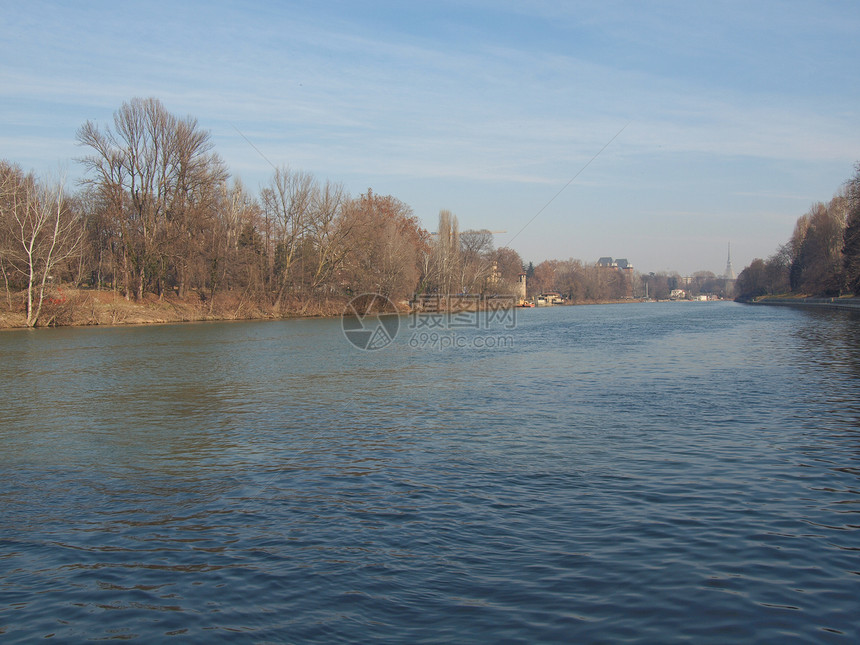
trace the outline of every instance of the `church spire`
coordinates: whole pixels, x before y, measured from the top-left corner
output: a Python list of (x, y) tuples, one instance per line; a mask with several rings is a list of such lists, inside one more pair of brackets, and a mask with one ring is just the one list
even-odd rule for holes
[(728, 252), (727, 263), (724, 277), (727, 279), (733, 280), (737, 278), (733, 268), (731, 258), (731, 247), (729, 241), (728, 246)]

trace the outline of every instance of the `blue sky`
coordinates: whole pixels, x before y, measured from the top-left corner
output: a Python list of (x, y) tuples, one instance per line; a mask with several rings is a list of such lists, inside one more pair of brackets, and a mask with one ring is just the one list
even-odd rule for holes
[[(0, 2), (0, 156), (44, 176), (81, 177), (74, 132), (88, 119), (108, 126), (117, 107), (134, 96), (159, 98), (175, 115), (193, 115), (209, 132), (232, 174), (255, 194), (273, 173), (269, 162), (342, 183), (352, 195), (368, 189), (400, 198), (433, 231), (440, 208), (456, 213), (462, 227), (509, 231), (496, 236), (497, 246), (511, 244), (525, 259), (627, 257), (639, 270), (723, 271), (729, 241), (736, 269), (771, 253), (790, 236), (795, 220), (815, 202), (828, 200), (853, 173), (860, 156), (860, 3), (848, 2), (557, 2), (521, 2), (469, 0), (334, 2)], [(611, 140), (610, 145), (547, 207), (547, 203)]]

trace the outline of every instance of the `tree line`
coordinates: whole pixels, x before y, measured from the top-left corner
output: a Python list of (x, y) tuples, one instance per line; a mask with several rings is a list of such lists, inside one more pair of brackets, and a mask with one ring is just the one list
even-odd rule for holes
[(562, 260), (548, 260), (527, 268), (529, 296), (545, 293), (555, 292), (570, 303), (589, 303), (644, 298), (663, 300), (669, 299), (675, 289), (683, 289), (686, 298), (694, 298), (700, 295), (727, 297), (726, 280), (709, 271), (699, 271), (688, 277), (683, 277), (676, 272), (662, 272), (643, 274), (635, 271), (603, 266), (596, 262), (590, 263), (575, 259)]
[(791, 293), (815, 296), (838, 296), (846, 294), (860, 295), (860, 162), (855, 167), (855, 174), (829, 202), (813, 204), (807, 212), (798, 218), (791, 238), (767, 259), (756, 258), (738, 276), (736, 287), (738, 299), (751, 299), (759, 296)]
[(621, 299), (632, 295), (633, 277), (613, 268), (600, 267), (597, 263), (586, 263), (576, 259), (566, 260), (547, 260), (527, 269), (529, 295), (554, 292), (558, 293), (565, 299), (572, 302), (582, 302)]
[(131, 301), (170, 298), (196, 301), (211, 312), (240, 303), (274, 315), (305, 312), (310, 307), (338, 306), (353, 295), (374, 291), (400, 302), (415, 293), (514, 293), (523, 260), (512, 248), (495, 249), (490, 231), (460, 231), (454, 214), (442, 210), (435, 235), (423, 229), (409, 206), (392, 196), (376, 195), (372, 190), (350, 197), (340, 183), (319, 180), (309, 173), (279, 167), (255, 196), (229, 174), (211, 139), (194, 118), (173, 116), (157, 98), (136, 98), (122, 104), (107, 127), (88, 121), (75, 133), (83, 154), (84, 179), (73, 193), (66, 192), (61, 181), (44, 181), (9, 161), (0, 161), (0, 267), (7, 310), (24, 313), (28, 325), (35, 326), (54, 298), (51, 292), (60, 284), (115, 291)]
[[(456, 215), (442, 209), (436, 232), (425, 230), (409, 206), (391, 195), (378, 195), (370, 189), (354, 197), (342, 185), (282, 166), (254, 194), (237, 178), (232, 178), (206, 130), (192, 117), (177, 117), (156, 98), (135, 98), (121, 105), (108, 125), (87, 121), (75, 133), (82, 150), (83, 180), (71, 191), (58, 179), (54, 182), (26, 173), (11, 161), (0, 161), (0, 273), (3, 296), (0, 309), (22, 316), (29, 325), (56, 323), (59, 285), (113, 292), (132, 302), (175, 301), (190, 303), (214, 317), (228, 310), (249, 317), (313, 313), (339, 313), (348, 298), (373, 291), (401, 303), (415, 294), (516, 294), (524, 261), (514, 249), (496, 246), (489, 230), (460, 231)], [(554, 290), (571, 302), (597, 302), (645, 295), (664, 299), (677, 284), (677, 276), (660, 274), (645, 276), (573, 260), (549, 260), (528, 268), (529, 296)], [(803, 268), (797, 278), (811, 281), (818, 252), (809, 241), (803, 248)], [(803, 231), (815, 240), (822, 216), (810, 215)], [(696, 277), (696, 286), (707, 290), (712, 274)]]

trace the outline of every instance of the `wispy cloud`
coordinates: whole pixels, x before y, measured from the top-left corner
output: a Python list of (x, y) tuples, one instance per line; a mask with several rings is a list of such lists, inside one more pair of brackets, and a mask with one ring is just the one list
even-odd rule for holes
[[(157, 96), (175, 113), (195, 115), (215, 139), (232, 172), (254, 187), (272, 170), (233, 128), (239, 128), (270, 160), (364, 187), (380, 184), (411, 191), (398, 196), (426, 212), (460, 199), (479, 219), (520, 217), (560, 186), (626, 122), (631, 124), (602, 160), (576, 181), (578, 189), (546, 212), (546, 225), (585, 238), (584, 223), (561, 218), (574, 204), (606, 217), (645, 217), (666, 210), (702, 214), (696, 202), (707, 192), (712, 202), (709, 218), (744, 208), (763, 213), (765, 199), (800, 202), (815, 194), (827, 200), (826, 177), (836, 168), (850, 168), (860, 148), (857, 120), (860, 89), (850, 81), (858, 73), (860, 12), (853, 4), (736, 3), (702, 6), (685, 3), (531, 3), (447, 0), (437, 3), (304, 5), (209, 3), (126, 5), (33, 3), (9, 8), (0, 27), (1, 155), (43, 168), (78, 154), (73, 133), (87, 118), (109, 125), (112, 112), (132, 96)], [(565, 236), (548, 236), (540, 227), (543, 245)], [(726, 171), (734, 163), (744, 172)]]

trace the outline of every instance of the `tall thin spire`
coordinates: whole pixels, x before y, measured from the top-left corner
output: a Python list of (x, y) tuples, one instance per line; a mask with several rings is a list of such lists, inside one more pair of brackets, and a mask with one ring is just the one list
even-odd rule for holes
[(731, 247), (729, 241), (728, 246), (728, 252), (727, 263), (724, 278), (733, 280), (737, 278), (733, 268), (731, 258)]

